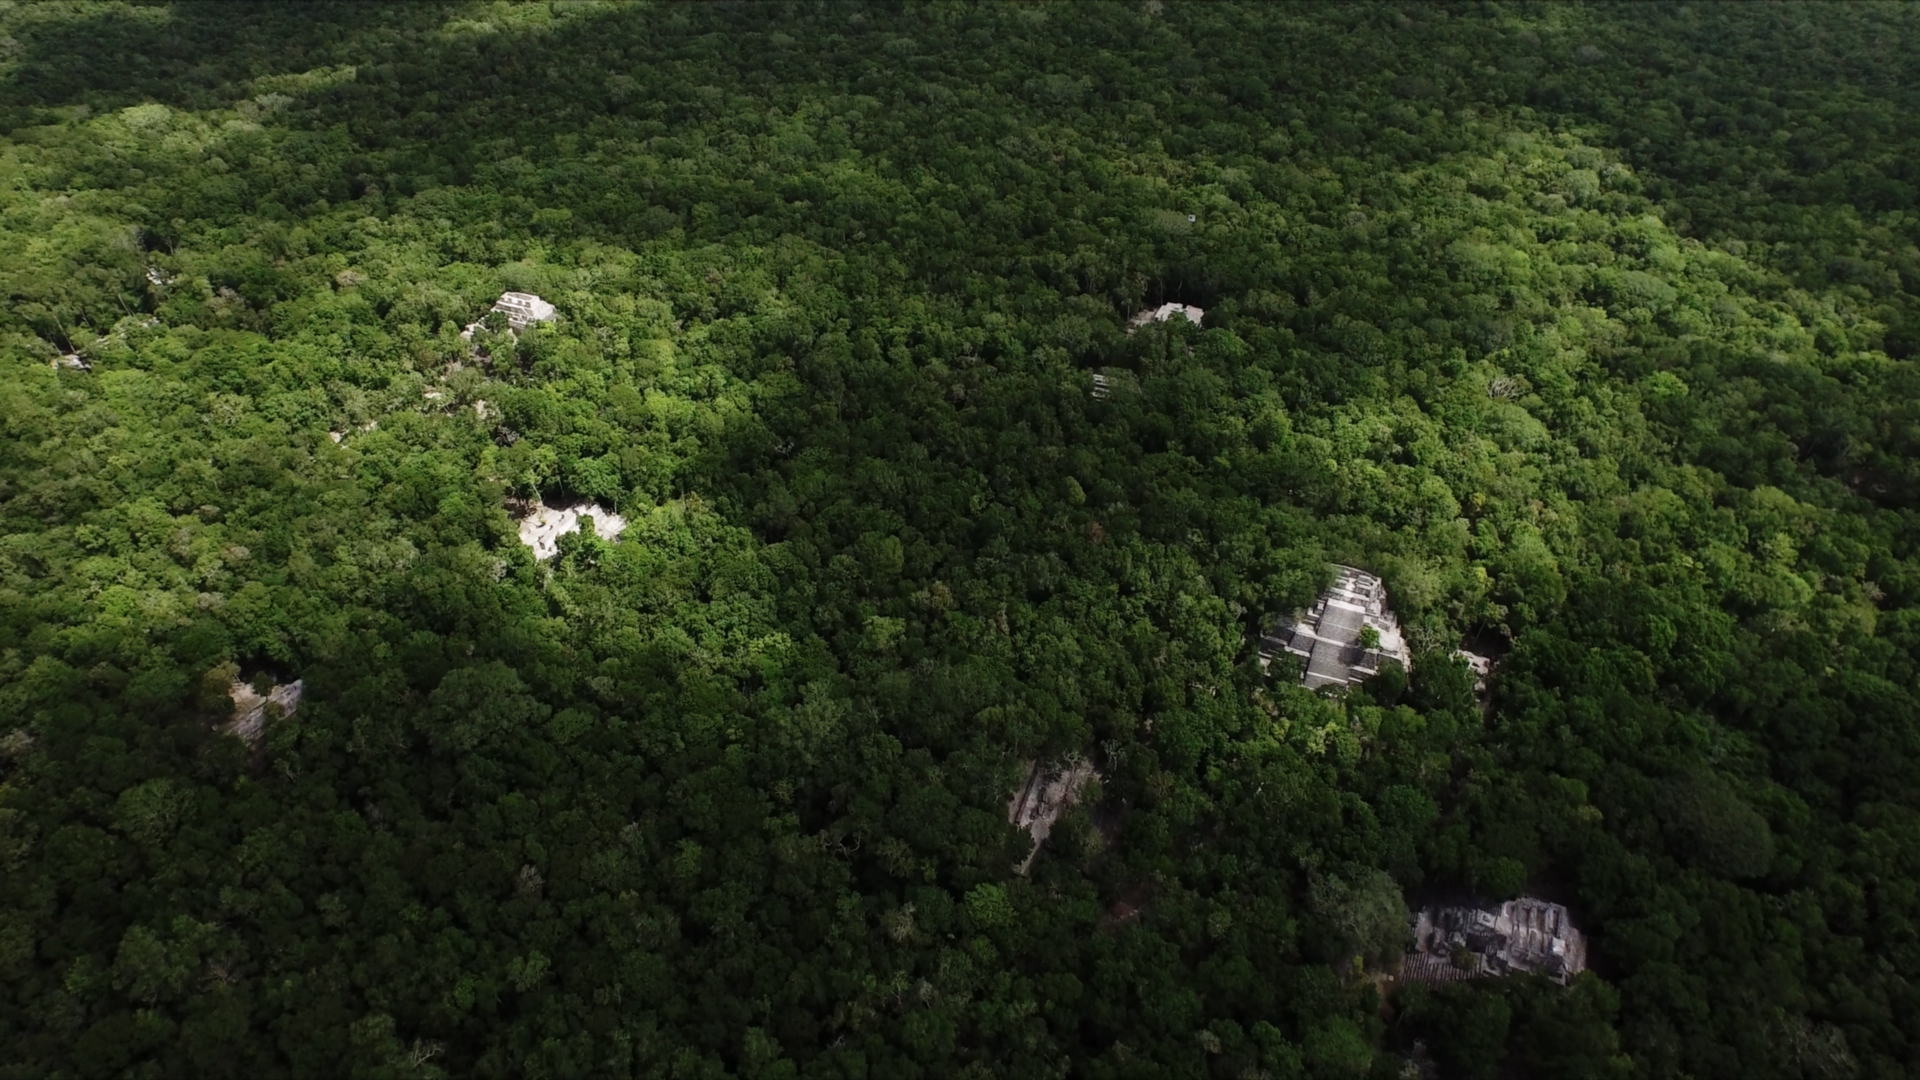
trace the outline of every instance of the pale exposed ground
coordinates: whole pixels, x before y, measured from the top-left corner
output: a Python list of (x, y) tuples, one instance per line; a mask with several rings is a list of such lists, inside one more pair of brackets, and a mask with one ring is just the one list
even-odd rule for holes
[(627, 524), (624, 518), (600, 504), (581, 504), (576, 506), (558, 507), (537, 506), (519, 522), (519, 537), (522, 543), (533, 549), (537, 559), (545, 561), (558, 553), (557, 540), (561, 536), (578, 530), (580, 517), (592, 517), (596, 535), (612, 541), (624, 530)]
[(1029, 763), (1026, 779), (1009, 801), (1009, 821), (1028, 832), (1033, 839), (1033, 848), (1017, 870), (1023, 874), (1027, 872), (1060, 813), (1075, 802), (1085, 784), (1099, 776), (1089, 761), (1075, 760), (1063, 766), (1042, 767), (1036, 763)]
[(236, 680), (230, 686), (230, 695), (234, 703), (235, 717), (227, 727), (228, 731), (251, 743), (256, 742), (262, 733), (266, 719), (266, 707), (270, 704), (279, 705), (283, 715), (291, 715), (296, 711), (303, 691), (303, 679), (274, 686), (266, 696), (259, 695), (249, 683)]

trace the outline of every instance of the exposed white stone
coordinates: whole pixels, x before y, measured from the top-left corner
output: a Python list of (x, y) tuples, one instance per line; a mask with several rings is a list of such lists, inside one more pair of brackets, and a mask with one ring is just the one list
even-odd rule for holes
[[(1261, 642), (1261, 660), (1263, 671), (1278, 652), (1288, 652), (1308, 660), (1302, 682), (1310, 688), (1357, 683), (1377, 673), (1384, 660), (1398, 661), (1403, 668), (1410, 666), (1410, 652), (1396, 617), (1387, 606), (1384, 585), (1378, 577), (1352, 567), (1338, 565), (1339, 576), (1308, 611), (1297, 614), (1290, 625), (1283, 624)], [(1370, 648), (1360, 645), (1361, 635), (1369, 628), (1378, 636), (1378, 645)]]
[(607, 540), (615, 539), (627, 526), (625, 519), (597, 502), (563, 507), (536, 506), (519, 522), (519, 536), (522, 543), (533, 549), (538, 560), (550, 559), (558, 553), (557, 541), (560, 536), (577, 531), (581, 517), (592, 518), (595, 534)]
[(236, 680), (229, 687), (235, 710), (234, 718), (225, 729), (250, 743), (257, 742), (264, 728), (268, 705), (278, 705), (283, 716), (292, 714), (297, 710), (303, 691), (303, 679), (286, 684), (277, 684), (264, 696), (256, 692), (251, 684)]
[(1129, 319), (1129, 332), (1150, 322), (1165, 322), (1177, 316), (1185, 318), (1194, 325), (1202, 325), (1204, 310), (1196, 306), (1170, 302), (1163, 304), (1157, 308), (1138, 312)]
[(510, 326), (517, 331), (534, 323), (554, 320), (558, 316), (556, 307), (531, 293), (505, 292), (495, 304), (493, 310), (502, 312), (507, 315)]
[(1138, 395), (1139, 389), (1137, 378), (1134, 373), (1124, 368), (1108, 366), (1091, 372), (1092, 391), (1091, 396), (1096, 401), (1112, 401)]
[[(535, 323), (552, 321), (557, 318), (557, 308), (534, 294), (508, 291), (502, 294), (490, 310), (506, 314), (510, 329), (516, 333)], [(470, 339), (473, 332), (480, 326), (478, 322), (466, 325), (461, 334), (463, 339)]]
[(1402, 965), (1402, 978), (1431, 982), (1452, 981), (1482, 976), (1532, 972), (1565, 984), (1587, 967), (1587, 946), (1583, 933), (1573, 926), (1566, 907), (1529, 896), (1488, 907), (1428, 907), (1413, 917), (1414, 945)]
[(1474, 676), (1474, 689), (1476, 694), (1484, 698), (1488, 691), (1490, 678), (1495, 662), (1492, 657), (1461, 649), (1454, 652), (1454, 656), (1465, 660)]

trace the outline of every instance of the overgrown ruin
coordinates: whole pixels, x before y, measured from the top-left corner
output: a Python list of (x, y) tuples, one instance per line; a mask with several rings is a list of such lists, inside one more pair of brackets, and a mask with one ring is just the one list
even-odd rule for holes
[(533, 550), (537, 559), (543, 561), (554, 557), (558, 552), (559, 536), (578, 531), (582, 517), (591, 519), (597, 536), (610, 540), (617, 538), (627, 525), (626, 520), (612, 510), (597, 503), (587, 503), (555, 507), (534, 503), (519, 521), (518, 534), (521, 542)]
[(1139, 386), (1137, 375), (1125, 368), (1108, 366), (1091, 371), (1091, 397), (1098, 401), (1112, 401), (1124, 396), (1138, 396)]
[(1483, 710), (1488, 710), (1491, 706), (1491, 678), (1498, 661), (1494, 657), (1462, 648), (1455, 651), (1454, 656), (1465, 661), (1473, 677), (1473, 691)]
[(1204, 310), (1196, 306), (1179, 303), (1170, 302), (1163, 304), (1156, 308), (1143, 310), (1133, 315), (1128, 321), (1128, 334), (1150, 322), (1165, 322), (1177, 317), (1183, 317), (1196, 326), (1202, 325)]
[(1028, 763), (1025, 779), (1009, 801), (1008, 821), (1029, 833), (1033, 841), (1031, 850), (1018, 868), (1018, 873), (1027, 873), (1061, 811), (1076, 802), (1087, 781), (1099, 778), (1090, 762), (1073, 756), (1061, 764), (1042, 767), (1038, 762)]
[(1263, 671), (1282, 650), (1307, 660), (1301, 683), (1309, 688), (1351, 685), (1377, 674), (1385, 660), (1397, 661), (1404, 668), (1410, 665), (1410, 654), (1397, 619), (1386, 604), (1386, 588), (1379, 577), (1343, 564), (1334, 583), (1320, 595), (1313, 607), (1272, 631), (1261, 643), (1261, 662)]
[(1525, 896), (1493, 907), (1434, 906), (1421, 909), (1413, 919), (1414, 946), (1403, 961), (1400, 977), (1416, 981), (1442, 982), (1525, 973), (1542, 975), (1564, 985), (1587, 967), (1586, 942), (1563, 905)]
[[(535, 323), (553, 321), (558, 315), (556, 307), (534, 294), (509, 291), (503, 293), (491, 308), (490, 312), (500, 312), (506, 316), (509, 329), (517, 334)], [(462, 339), (469, 339), (481, 323), (477, 322), (466, 325), (461, 334)]]
[(235, 679), (228, 690), (234, 706), (234, 718), (224, 727), (227, 732), (238, 736), (250, 744), (257, 742), (264, 730), (269, 705), (279, 707), (281, 717), (291, 715), (297, 710), (304, 688), (303, 680), (296, 679), (288, 684), (274, 684), (265, 695), (259, 693), (251, 683)]

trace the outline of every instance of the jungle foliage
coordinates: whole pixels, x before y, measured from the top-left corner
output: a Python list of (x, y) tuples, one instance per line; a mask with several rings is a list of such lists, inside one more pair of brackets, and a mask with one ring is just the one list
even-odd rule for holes
[[(1398, 1076), (1409, 1060), (1458, 1075), (1880, 1077), (1920, 1065), (1920, 10), (1908, 5), (621, 3), (0, 4), (0, 1033), (4, 1076)], [(1428, 988), (1372, 978), (1402, 947), (1409, 896), (1557, 896), (1591, 933), (1595, 969), (1565, 989), (1533, 978)], [(1260, 673), (1253, 645), (1268, 620), (1313, 598), (1337, 560), (1381, 572), (1417, 650), (1413, 668), (1332, 697)], [(1077, 755), (1103, 774), (1026, 873), (1005, 805), (1027, 762)], [(516, 540), (509, 498), (605, 500), (633, 523), (616, 541), (581, 534), (544, 565)], [(304, 679), (305, 700), (252, 746), (220, 731), (231, 678)], [(540, 293), (562, 318), (516, 337), (494, 324), (459, 338), (504, 288)], [(1486, 710), (1452, 651), (1468, 635), (1504, 652)], [(1130, 313), (1172, 299), (1208, 313), (1125, 333)]]

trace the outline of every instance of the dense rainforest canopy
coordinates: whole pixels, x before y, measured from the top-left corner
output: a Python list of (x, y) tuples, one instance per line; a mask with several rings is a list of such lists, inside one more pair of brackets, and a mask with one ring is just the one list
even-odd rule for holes
[[(0, 1076), (994, 1077), (1892, 1076), (1920, 1069), (1920, 12), (1912, 5), (992, 3), (8, 3), (0, 16)], [(1561, 900), (1590, 935), (1593, 969), (1564, 987), (1535, 976), (1420, 986), (1392, 977), (1421, 896)], [(1254, 655), (1261, 631), (1328, 583), (1335, 562), (1382, 574), (1415, 658), (1345, 693), (1311, 693)], [(1027, 870), (1006, 802), (1031, 760), (1100, 770)], [(595, 498), (630, 522), (618, 539), (577, 532), (543, 563), (516, 539), (510, 504)], [(305, 687), (253, 744), (223, 732), (234, 678)], [(544, 296), (560, 317), (525, 332), (460, 331), (509, 288)], [(1501, 656), (1484, 709), (1454, 649), (1468, 639)], [(1133, 312), (1173, 300), (1207, 313), (1125, 333)]]

